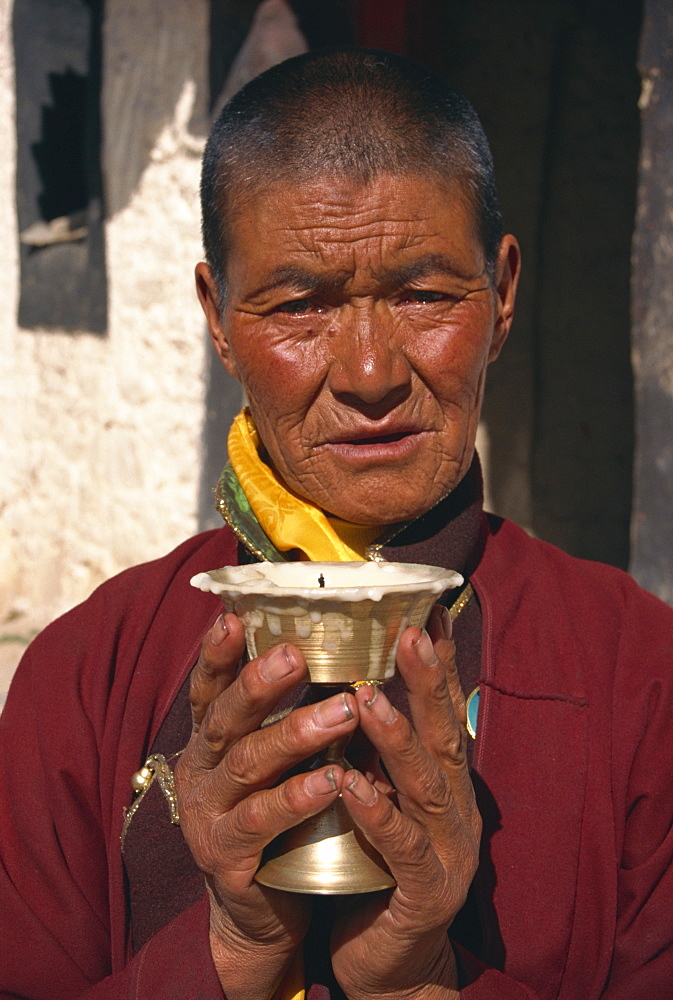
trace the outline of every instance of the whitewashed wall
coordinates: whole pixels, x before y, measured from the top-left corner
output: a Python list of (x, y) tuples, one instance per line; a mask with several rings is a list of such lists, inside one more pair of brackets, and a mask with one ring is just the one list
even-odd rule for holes
[(14, 193), (15, 140), (10, 0), (0, 0), (0, 357), (0, 699), (27, 637), (61, 612), (86, 597), (98, 583), (126, 566), (160, 555), (195, 531), (203, 412), (205, 340), (200, 312), (193, 290), (193, 265), (201, 256), (197, 191), (200, 155), (207, 127), (206, 94), (208, 10), (206, 0), (164, 0), (160, 5), (108, 0), (104, 27), (103, 164), (108, 214), (106, 233), (109, 292), (109, 331), (107, 337), (19, 329), (16, 324), (19, 274)]

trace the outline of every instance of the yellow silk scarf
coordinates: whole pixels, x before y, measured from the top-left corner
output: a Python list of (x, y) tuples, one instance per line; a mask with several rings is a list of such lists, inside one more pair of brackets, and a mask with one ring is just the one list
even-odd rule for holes
[(249, 409), (245, 408), (234, 419), (228, 438), (229, 461), (261, 527), (278, 550), (285, 552), (298, 550), (298, 558), (313, 561), (357, 561), (365, 559), (365, 549), (382, 531), (381, 526), (356, 524), (329, 517), (319, 508), (288, 490), (274, 470), (259, 455), (261, 441)]

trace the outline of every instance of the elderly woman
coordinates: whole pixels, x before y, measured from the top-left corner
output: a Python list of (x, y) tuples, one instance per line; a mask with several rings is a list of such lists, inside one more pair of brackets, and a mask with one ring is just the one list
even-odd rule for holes
[[(481, 478), (474, 448), (487, 366), (498, 356), (511, 326), (519, 264), (516, 239), (502, 233), (487, 144), (471, 106), (423, 70), (393, 56), (354, 50), (292, 59), (252, 82), (223, 110), (206, 149), (202, 189), (206, 262), (196, 266), (197, 288), (216, 351), (250, 401), (232, 428), (218, 500), (228, 526), (190, 540), (164, 559), (121, 575), (40, 636), (22, 664), (3, 716), (2, 777), (3, 940), (3, 997), (161, 997), (412, 1000), (556, 997), (619, 1000), (669, 996), (673, 973), (673, 852), (670, 744), (673, 613), (617, 570), (572, 559), (481, 510)], [(254, 559), (364, 559), (427, 562), (461, 571), (469, 583), (435, 609), (426, 629), (407, 629), (397, 652), (399, 677), (380, 690), (367, 685), (312, 705), (300, 703), (306, 664), (297, 648), (285, 644), (239, 668), (245, 649), (241, 623), (187, 586), (195, 571)], [(320, 812), (338, 797), (396, 877), (397, 888), (332, 904), (266, 888), (253, 880), (264, 848), (279, 833)], [(357, 729), (372, 751), (360, 768), (327, 767), (296, 773), (299, 762)], [(474, 743), (466, 735), (465, 697), (481, 696)], [(132, 808), (130, 777), (149, 755)]]

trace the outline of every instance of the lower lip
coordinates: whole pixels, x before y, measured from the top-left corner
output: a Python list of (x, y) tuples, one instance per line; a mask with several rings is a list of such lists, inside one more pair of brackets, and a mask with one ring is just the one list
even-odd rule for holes
[(327, 443), (323, 447), (337, 457), (351, 463), (363, 463), (399, 461), (411, 455), (424, 440), (427, 436), (427, 432), (420, 432), (406, 435), (394, 441), (370, 441), (364, 444), (359, 444), (352, 442), (343, 442)]

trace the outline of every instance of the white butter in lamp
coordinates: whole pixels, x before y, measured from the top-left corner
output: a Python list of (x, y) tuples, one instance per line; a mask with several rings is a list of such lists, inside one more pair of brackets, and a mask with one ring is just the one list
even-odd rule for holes
[(311, 681), (315, 683), (348, 683), (393, 677), (397, 644), (404, 629), (411, 625), (423, 626), (434, 603), (445, 590), (460, 586), (464, 582), (460, 574), (437, 567), (414, 564), (379, 562), (262, 562), (238, 567), (227, 567), (195, 575), (190, 582), (194, 587), (219, 595), (227, 610), (235, 613), (243, 621), (250, 658), (260, 655), (277, 643), (288, 642), (297, 645), (306, 657)]

